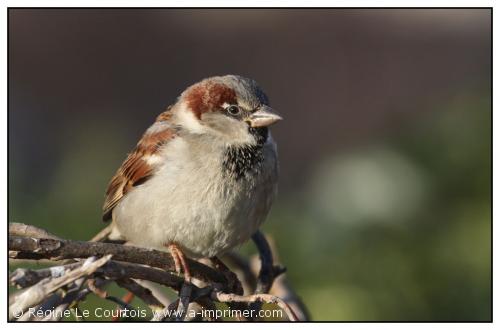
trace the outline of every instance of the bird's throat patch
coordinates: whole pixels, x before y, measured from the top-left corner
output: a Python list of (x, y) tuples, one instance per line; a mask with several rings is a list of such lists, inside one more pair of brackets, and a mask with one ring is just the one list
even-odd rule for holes
[(261, 164), (263, 160), (263, 147), (268, 137), (268, 128), (249, 128), (249, 131), (255, 138), (258, 144), (250, 145), (232, 146), (227, 148), (224, 156), (223, 165), (225, 173), (233, 177), (237, 180), (244, 178), (247, 175), (252, 175), (257, 174), (260, 170)]
[(258, 173), (260, 170), (260, 165), (263, 160), (262, 146), (256, 145), (247, 145), (245, 146), (235, 146), (227, 148), (223, 162), (224, 171), (229, 175), (233, 177), (237, 180), (244, 178), (247, 174), (250, 175)]

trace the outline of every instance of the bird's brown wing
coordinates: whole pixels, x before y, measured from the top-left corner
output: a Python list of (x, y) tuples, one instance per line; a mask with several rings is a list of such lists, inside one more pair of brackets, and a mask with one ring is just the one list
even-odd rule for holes
[(103, 208), (103, 221), (109, 221), (112, 217), (112, 211), (125, 195), (137, 186), (147, 181), (154, 172), (158, 165), (154, 158), (162, 146), (163, 146), (174, 138), (176, 134), (175, 129), (169, 123), (171, 116), (170, 108), (157, 117), (156, 121), (144, 134), (133, 151), (128, 156), (109, 183)]

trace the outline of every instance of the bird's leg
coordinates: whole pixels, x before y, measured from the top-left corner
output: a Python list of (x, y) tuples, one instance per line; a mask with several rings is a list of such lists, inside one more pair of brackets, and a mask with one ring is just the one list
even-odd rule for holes
[(168, 247), (174, 261), (176, 271), (179, 275), (183, 269), (184, 273), (184, 282), (179, 292), (179, 296), (177, 308), (177, 314), (176, 320), (181, 322), (185, 318), (187, 311), (189, 307), (191, 294), (192, 290), (191, 281), (191, 277), (188, 265), (184, 254), (178, 246), (174, 243), (169, 243)]
[(191, 276), (187, 262), (184, 254), (178, 246), (174, 243), (171, 243), (167, 245), (174, 261), (175, 267), (177, 273), (180, 274), (183, 269), (184, 275), (184, 277), (186, 282), (190, 282), (191, 280)]

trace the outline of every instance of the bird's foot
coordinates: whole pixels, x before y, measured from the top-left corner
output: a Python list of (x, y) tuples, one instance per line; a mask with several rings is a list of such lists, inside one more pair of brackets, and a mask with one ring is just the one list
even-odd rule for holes
[(186, 282), (191, 282), (191, 276), (186, 258), (184, 254), (179, 247), (174, 243), (172, 243), (168, 245), (168, 247), (174, 261), (175, 267), (176, 272), (180, 275), (183, 270), (184, 273), (184, 278)]

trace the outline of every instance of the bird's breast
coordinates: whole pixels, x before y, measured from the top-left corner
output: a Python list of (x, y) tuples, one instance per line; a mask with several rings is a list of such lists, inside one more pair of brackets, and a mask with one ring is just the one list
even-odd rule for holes
[[(116, 209), (116, 221), (125, 237), (142, 245), (154, 247), (160, 247), (169, 242), (176, 242), (185, 248), (187, 253), (196, 256), (211, 256), (216, 255), (246, 241), (264, 219), (270, 207), (275, 189), (275, 177), (266, 173), (264, 154), (256, 155), (244, 154), (251, 151), (241, 151), (244, 155), (228, 154), (226, 149), (212, 146), (204, 152), (197, 150), (198, 146), (188, 145), (179, 138), (163, 151), (164, 162), (150, 179), (130, 192)], [(262, 180), (268, 180), (265, 185)]]

